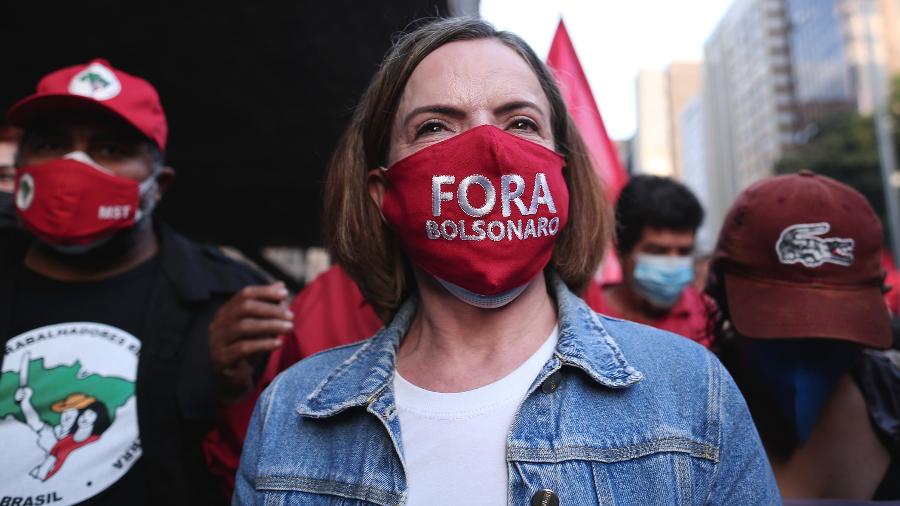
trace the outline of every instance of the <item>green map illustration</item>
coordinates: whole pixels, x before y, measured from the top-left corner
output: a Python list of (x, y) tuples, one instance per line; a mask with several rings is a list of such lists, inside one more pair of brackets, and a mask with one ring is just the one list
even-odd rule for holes
[(107, 87), (110, 83), (98, 74), (93, 72), (89, 72), (79, 78), (79, 81), (86, 81), (90, 84), (93, 89), (99, 89)]
[[(92, 374), (81, 376), (81, 363), (76, 361), (73, 365), (58, 366), (49, 369), (45, 369), (43, 358), (29, 360), (29, 367), (27, 384), (33, 391), (31, 402), (42, 421), (52, 426), (59, 424), (61, 414), (50, 409), (53, 403), (63, 400), (70, 394), (79, 393), (94, 397), (105, 404), (109, 412), (110, 422), (114, 421), (116, 410), (127, 402), (134, 394), (134, 383), (125, 379)], [(18, 372), (4, 372), (0, 377), (0, 419), (12, 414), (20, 422), (26, 423), (18, 403), (15, 400), (15, 393), (20, 385), (20, 377)]]

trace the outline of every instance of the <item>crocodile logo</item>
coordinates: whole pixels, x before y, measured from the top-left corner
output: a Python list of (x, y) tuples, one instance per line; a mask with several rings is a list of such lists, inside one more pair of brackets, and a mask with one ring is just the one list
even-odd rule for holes
[(776, 245), (776, 252), (781, 263), (786, 264), (801, 264), (805, 267), (812, 268), (828, 263), (843, 266), (850, 266), (853, 261), (854, 240), (847, 238), (827, 238), (821, 236), (829, 232), (831, 227), (827, 222), (805, 224), (796, 224), (788, 227), (782, 231)]
[(98, 62), (94, 62), (76, 74), (71, 80), (69, 84), (69, 93), (92, 98), (99, 101), (108, 100), (117, 96), (121, 91), (121, 84), (110, 68)]

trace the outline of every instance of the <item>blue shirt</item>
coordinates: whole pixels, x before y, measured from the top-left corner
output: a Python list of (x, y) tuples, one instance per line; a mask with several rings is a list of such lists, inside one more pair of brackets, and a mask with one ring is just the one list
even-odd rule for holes
[[(555, 275), (549, 281), (558, 305), (559, 340), (553, 357), (543, 366), (516, 415), (507, 440), (508, 504), (528, 504), (540, 490), (551, 490), (563, 505), (609, 504), (626, 505), (772, 505), (781, 503), (774, 477), (743, 398), (722, 364), (700, 345), (676, 335), (645, 326), (596, 314)], [(281, 505), (295, 504), (402, 505), (407, 497), (401, 431), (392, 389), (397, 348), (417, 308), (413, 298), (403, 305), (391, 323), (366, 341), (322, 352), (298, 363), (280, 375), (261, 396), (253, 414), (237, 478), (234, 504)]]

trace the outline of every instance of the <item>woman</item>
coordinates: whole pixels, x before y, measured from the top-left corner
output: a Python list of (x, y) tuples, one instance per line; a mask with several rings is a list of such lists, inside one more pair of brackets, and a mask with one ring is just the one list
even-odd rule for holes
[(598, 182), (551, 74), (524, 42), (479, 20), (433, 21), (399, 40), (375, 75), (330, 165), (326, 194), (326, 223), (333, 254), (388, 324), (368, 341), (320, 353), (283, 372), (260, 398), (247, 437), (234, 495), (236, 504), (608, 504), (771, 504), (778, 501), (770, 469), (740, 394), (717, 361), (696, 344), (662, 331), (596, 315), (575, 295), (589, 281), (600, 260), (610, 225)]

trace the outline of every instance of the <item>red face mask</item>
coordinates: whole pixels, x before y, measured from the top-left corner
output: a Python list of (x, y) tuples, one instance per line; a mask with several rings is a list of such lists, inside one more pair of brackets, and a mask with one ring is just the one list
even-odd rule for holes
[(424, 149), (397, 162), (385, 172), (386, 186), (382, 211), (387, 223), (398, 235), (404, 249), (414, 264), (435, 277), (454, 294), (473, 304), (485, 307), (496, 307), (512, 300), (549, 262), (556, 239), (567, 222), (569, 195), (563, 175), (564, 160), (562, 156), (544, 147), (488, 125), (476, 128)]
[(155, 183), (155, 178), (149, 178), (144, 184), (122, 176), (116, 175), (97, 165), (84, 153), (76, 152), (61, 158), (52, 160), (36, 165), (20, 168), (16, 175), (15, 200), (17, 212), (27, 229), (44, 242), (63, 250), (82, 251), (102, 242), (120, 230), (132, 227), (145, 213), (141, 208), (141, 198)]

